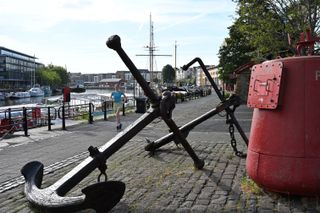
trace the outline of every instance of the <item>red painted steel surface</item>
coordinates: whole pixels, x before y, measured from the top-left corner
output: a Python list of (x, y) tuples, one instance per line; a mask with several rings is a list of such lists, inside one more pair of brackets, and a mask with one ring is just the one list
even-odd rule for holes
[[(270, 190), (289, 194), (308, 195), (320, 195), (320, 56), (307, 56), (305, 57), (296, 57), (280, 59), (266, 62), (261, 65), (263, 65), (281, 62), (283, 64), (278, 106), (273, 109), (256, 106), (254, 110), (249, 142), (247, 162), (246, 166), (249, 176), (257, 183), (261, 186)], [(254, 90), (251, 86), (250, 90)]]

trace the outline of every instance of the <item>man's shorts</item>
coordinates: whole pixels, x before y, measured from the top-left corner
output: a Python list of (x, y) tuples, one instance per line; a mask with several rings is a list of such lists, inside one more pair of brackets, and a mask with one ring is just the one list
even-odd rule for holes
[(122, 102), (113, 102), (113, 107), (114, 111), (115, 111), (119, 110), (117, 109), (122, 110), (123, 104)]

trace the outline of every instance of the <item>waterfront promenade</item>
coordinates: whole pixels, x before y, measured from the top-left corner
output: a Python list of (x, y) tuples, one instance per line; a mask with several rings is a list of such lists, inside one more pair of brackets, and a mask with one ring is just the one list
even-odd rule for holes
[[(155, 120), (116, 153), (108, 161), (108, 168), (107, 172), (109, 180), (120, 180), (126, 184), (126, 191), (123, 198), (111, 212), (294, 212), (320, 212), (319, 201), (317, 197), (305, 197), (282, 195), (264, 191), (255, 190), (246, 177), (245, 166), (245, 159), (241, 159), (235, 156), (230, 145), (230, 137), (228, 131), (228, 127), (225, 123), (225, 118), (217, 115), (196, 127), (189, 135), (187, 139), (198, 155), (205, 160), (204, 170), (195, 170), (191, 159), (185, 151), (171, 143), (162, 148), (152, 156), (143, 149), (146, 144), (145, 139), (154, 140), (168, 133), (168, 129), (161, 119)], [(15, 133), (11, 138), (0, 141), (0, 189), (0, 212), (18, 212), (22, 213), (33, 212), (40, 212), (29, 205), (23, 194), (23, 179), (20, 174), (21, 167), (27, 162), (35, 160), (41, 161), (45, 166), (45, 174), (43, 180), (43, 187), (49, 186), (69, 171), (83, 159), (88, 156), (87, 148), (92, 145), (100, 146), (117, 134), (113, 117), (107, 121), (97, 120), (91, 125), (86, 121), (82, 124), (67, 126), (67, 131), (63, 131), (60, 126), (53, 127), (53, 131), (49, 132), (45, 129), (30, 129), (30, 137), (19, 136)], [(173, 112), (173, 118), (179, 126), (215, 107), (219, 102), (215, 94), (201, 98), (177, 104)], [(240, 106), (235, 115), (249, 136), (252, 111), (245, 106)], [(76, 187), (68, 195), (76, 195), (80, 193), (81, 189), (96, 182), (99, 173), (96, 169)], [(122, 119), (125, 128), (142, 114), (130, 113)], [(244, 144), (237, 133), (236, 135), (240, 149), (245, 150)], [(87, 209), (81, 212), (92, 212)]]

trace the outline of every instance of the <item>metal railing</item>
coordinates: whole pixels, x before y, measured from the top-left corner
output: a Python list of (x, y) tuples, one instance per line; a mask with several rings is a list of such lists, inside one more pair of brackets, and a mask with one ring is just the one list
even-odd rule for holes
[(4, 135), (11, 134), (18, 131), (24, 131), (24, 135), (28, 137), (28, 129), (47, 125), (50, 132), (51, 128), (51, 121), (56, 119), (57, 117), (56, 109), (53, 107), (40, 107), (26, 107), (12, 108), (8, 108), (0, 112), (0, 137), (3, 137)]
[[(48, 126), (48, 131), (52, 131), (52, 121), (55, 120), (61, 119), (62, 126), (62, 130), (66, 130), (66, 120), (87, 120), (90, 125), (94, 122), (94, 117), (103, 116), (103, 120), (107, 121), (109, 113), (114, 113), (113, 101), (110, 99), (99, 102), (89, 103), (72, 105), (65, 103), (59, 106), (55, 106), (43, 107), (39, 106), (33, 107), (20, 107), (18, 108), (10, 107), (4, 110), (0, 111), (0, 137), (2, 138), (9, 134), (20, 131), (24, 131), (24, 136), (29, 136), (28, 130), (32, 128), (40, 127), (44, 126)], [(135, 108), (135, 101), (134, 97), (128, 97), (127, 102), (123, 102), (122, 110), (122, 114), (124, 117), (130, 108)], [(184, 96), (183, 99), (191, 100), (199, 97), (200, 94), (193, 93), (192, 95)], [(148, 100), (145, 105), (148, 109)]]

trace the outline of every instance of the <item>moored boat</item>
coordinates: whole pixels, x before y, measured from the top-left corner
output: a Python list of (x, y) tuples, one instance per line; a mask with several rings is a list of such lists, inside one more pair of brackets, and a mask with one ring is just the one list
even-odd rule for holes
[(31, 97), (29, 92), (15, 92), (9, 97), (15, 99), (15, 98), (19, 99), (20, 98), (30, 98)]
[(86, 90), (84, 86), (82, 85), (78, 85), (75, 87), (70, 87), (71, 91), (71, 92), (78, 93), (84, 93)]
[(44, 96), (44, 91), (42, 90), (41, 89), (39, 85), (37, 84), (38, 85), (34, 85), (34, 87), (32, 87), (29, 91), (31, 97), (40, 97)]
[(5, 99), (5, 93), (1, 92), (0, 93), (0, 101), (6, 100)]

